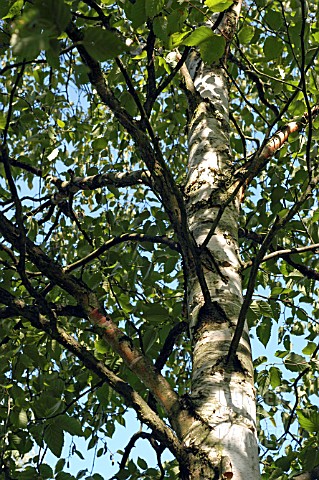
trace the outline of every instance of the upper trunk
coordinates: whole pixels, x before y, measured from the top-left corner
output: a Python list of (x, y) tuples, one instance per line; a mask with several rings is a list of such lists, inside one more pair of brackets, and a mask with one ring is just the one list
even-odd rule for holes
[[(198, 415), (184, 440), (193, 453), (200, 452), (191, 468), (191, 479), (218, 479), (231, 478), (235, 480), (258, 480), (259, 476), (256, 431), (255, 396), (250, 345), (247, 325), (234, 361), (228, 366), (226, 359), (242, 303), (242, 290), (238, 249), (238, 231), (239, 201), (235, 198), (226, 208), (214, 232), (202, 253), (202, 264), (211, 299), (210, 305), (206, 303), (195, 271), (188, 280), (188, 297), (190, 324), (193, 347), (192, 402)], [(203, 244), (226, 197), (232, 180), (232, 157), (229, 138), (228, 87), (224, 69), (218, 66), (204, 67), (195, 57), (188, 67), (193, 77), (194, 85), (201, 98), (190, 122), (188, 176), (186, 188), (189, 227), (199, 247)]]

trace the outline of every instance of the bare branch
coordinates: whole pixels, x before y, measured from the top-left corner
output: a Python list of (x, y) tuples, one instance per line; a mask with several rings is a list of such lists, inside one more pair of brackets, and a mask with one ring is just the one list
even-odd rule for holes
[(133, 85), (132, 81), (125, 68), (122, 62), (119, 58), (116, 58), (116, 62), (119, 67), (124, 78), (129, 92), (133, 98), (137, 107), (138, 107), (141, 117), (141, 125), (143, 125), (143, 130), (145, 126), (145, 128), (149, 134), (153, 142), (155, 142), (155, 135), (151, 125), (149, 121), (147, 113), (144, 108), (140, 100), (137, 92)]
[(247, 97), (248, 97), (246, 93), (242, 91), (237, 82), (228, 71), (227, 74), (233, 84), (239, 93), (243, 100), (249, 107), (252, 110), (268, 125), (269, 125), (269, 122), (267, 120), (256, 107), (254, 103), (250, 102)]
[[(58, 177), (48, 176), (47, 180), (51, 181), (54, 185), (58, 187), (60, 193), (63, 199), (67, 198), (71, 193), (74, 194), (81, 190), (93, 190), (111, 185), (120, 188), (144, 184), (149, 184), (150, 180), (149, 173), (143, 170), (138, 170), (131, 172), (111, 172), (85, 177), (74, 177), (69, 181), (62, 181)], [(57, 199), (54, 203), (59, 203), (60, 199), (56, 193)]]
[(119, 468), (120, 470), (124, 468), (131, 452), (131, 451), (135, 444), (138, 439), (147, 439), (152, 446), (154, 447), (154, 440), (153, 436), (149, 433), (141, 431), (139, 431), (132, 435), (131, 439), (125, 447), (122, 459), (120, 463), (120, 467)]
[(162, 92), (170, 83), (184, 64), (186, 60), (191, 47), (185, 47), (185, 48), (175, 67), (173, 69), (171, 73), (163, 79), (159, 86), (156, 88), (155, 92), (150, 92), (150, 93), (145, 103), (144, 107), (146, 112), (150, 112), (152, 106), (156, 99)]
[[(292, 133), (302, 130), (308, 123), (308, 112), (305, 112), (303, 116), (286, 124), (273, 135), (253, 158), (237, 171), (235, 175), (240, 178), (234, 184), (232, 188), (229, 192), (229, 196), (220, 207), (214, 222), (201, 247), (202, 251), (207, 245), (212, 237), (225, 209), (242, 190), (241, 196), (243, 196), (244, 189), (248, 186), (251, 181), (265, 166), (272, 157), (284, 144)], [(311, 111), (311, 116), (314, 117), (318, 115), (319, 111), (319, 105), (315, 105)]]
[[(147, 82), (146, 86), (147, 90), (146, 97), (146, 102), (149, 107), (153, 104), (148, 100), (151, 99), (153, 95), (156, 90), (156, 77), (154, 61), (154, 49), (156, 38), (155, 34), (154, 34), (152, 22), (149, 19), (148, 23), (149, 31), (146, 44), (147, 60)], [(147, 115), (150, 115), (150, 108), (148, 112), (147, 110)]]
[(310, 279), (317, 280), (318, 282), (319, 278), (319, 272), (316, 270), (312, 268), (302, 264), (293, 261), (289, 255), (283, 255), (283, 259), (290, 265), (294, 268), (299, 271), (306, 277)]

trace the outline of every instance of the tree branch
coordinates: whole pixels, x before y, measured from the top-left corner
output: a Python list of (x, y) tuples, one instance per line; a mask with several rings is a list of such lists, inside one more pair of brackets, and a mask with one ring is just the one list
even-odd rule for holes
[[(314, 244), (303, 247), (294, 247), (290, 249), (284, 249), (280, 247), (276, 250), (272, 251), (269, 255), (264, 256), (262, 262), (270, 260), (279, 256), (285, 260), (289, 264), (294, 268), (300, 271), (304, 275), (308, 278), (316, 280), (319, 280), (319, 273), (314, 269), (302, 264), (296, 262), (292, 260), (291, 255), (298, 253), (302, 253), (308, 251), (314, 251), (319, 250), (319, 244)], [(239, 237), (245, 237), (255, 242), (255, 243), (262, 244), (265, 235), (261, 235), (255, 232), (250, 232), (240, 228), (239, 233)], [(251, 266), (253, 262), (249, 261), (243, 266), (243, 270)]]
[(170, 331), (167, 336), (160, 352), (156, 360), (155, 364), (155, 368), (159, 371), (161, 371), (173, 350), (173, 348), (179, 335), (187, 330), (188, 324), (184, 321), (176, 324)]
[(120, 237), (115, 237), (107, 241), (103, 245), (92, 252), (85, 257), (64, 268), (64, 272), (70, 272), (76, 269), (89, 263), (101, 255), (112, 247), (121, 243), (126, 242), (144, 242), (159, 243), (164, 244), (168, 246), (173, 250), (180, 251), (178, 244), (173, 240), (165, 236), (153, 236), (141, 233), (126, 233), (119, 236)]
[(128, 88), (128, 90), (134, 100), (137, 107), (140, 113), (141, 117), (141, 125), (143, 125), (143, 130), (146, 129), (149, 134), (151, 139), (152, 139), (153, 143), (156, 142), (155, 135), (151, 125), (149, 121), (147, 113), (144, 108), (142, 104), (130, 78), (122, 62), (119, 58), (116, 58), (116, 62), (119, 67)]
[(100, 361), (95, 358), (92, 353), (59, 326), (53, 327), (49, 321), (44, 318), (37, 306), (28, 307), (22, 300), (18, 299), (0, 287), (1, 299), (1, 303), (8, 305), (17, 315), (27, 319), (36, 328), (45, 332), (52, 338), (77, 357), (87, 368), (95, 373), (125, 399), (128, 406), (134, 408), (140, 420), (152, 429), (154, 437), (169, 449), (182, 461), (188, 461), (180, 443), (174, 434), (140, 396), (137, 392), (132, 389), (129, 385), (111, 371)]
[(170, 83), (184, 64), (186, 60), (191, 47), (185, 47), (183, 52), (176, 65), (168, 76), (166, 76), (155, 90), (154, 92), (150, 92), (147, 98), (144, 106), (146, 113), (149, 114), (154, 103), (157, 98), (162, 92)]
[[(26, 251), (30, 260), (53, 282), (69, 293), (77, 301), (78, 305), (82, 308), (93, 325), (100, 328), (101, 336), (123, 360), (129, 368), (144, 384), (165, 409), (175, 429), (181, 438), (188, 424), (192, 422), (192, 418), (185, 408), (180, 398), (163, 376), (159, 374), (149, 360), (133, 343), (115, 324), (110, 317), (105, 315), (104, 311), (95, 295), (83, 281), (64, 271), (60, 265), (52, 260), (37, 246), (28, 238), (26, 238)], [(19, 249), (19, 231), (0, 211), (0, 231), (5, 239), (12, 244), (15, 248)]]
[(246, 316), (254, 290), (259, 266), (266, 252), (277, 232), (281, 230), (288, 221), (291, 220), (301, 206), (311, 194), (314, 186), (318, 180), (318, 177), (310, 182), (298, 201), (293, 206), (288, 212), (287, 214), (282, 217), (277, 217), (276, 219), (263, 241), (252, 265), (247, 287), (245, 298), (240, 311), (233, 338), (231, 342), (226, 362), (229, 364), (233, 361), (240, 341), (246, 320)]
[[(123, 456), (120, 463), (119, 469), (120, 471), (125, 468), (126, 463), (128, 459), (132, 449), (138, 439), (147, 439), (151, 445), (156, 450), (158, 450), (159, 446), (158, 445), (154, 445), (154, 439), (152, 434), (146, 432), (140, 431), (132, 435), (131, 439), (129, 441), (124, 450)], [(163, 451), (163, 449), (161, 446), (161, 450)], [(115, 477), (112, 478), (116, 478), (116, 475)]]
[[(42, 170), (32, 165), (27, 164), (18, 160), (16, 160), (8, 156), (8, 159), (11, 166), (20, 168), (33, 174), (39, 177), (42, 177)], [(0, 162), (3, 163), (4, 163), (3, 157), (1, 153), (0, 155)]]
[(299, 474), (296, 475), (291, 478), (294, 480), (318, 480), (319, 478), (319, 466), (316, 466), (313, 470)]
[[(278, 257), (284, 257), (292, 255), (298, 253), (302, 253), (308, 251), (315, 251), (316, 254), (319, 249), (319, 242), (318, 244), (306, 245), (308, 246), (300, 247), (296, 247), (289, 249), (280, 249), (273, 252), (269, 254), (264, 256), (261, 262), (262, 263), (275, 258)], [(244, 268), (246, 268), (252, 265), (254, 261), (250, 261), (245, 264)]]
[[(148, 100), (152, 98), (156, 91), (156, 78), (154, 60), (154, 49), (156, 38), (153, 30), (153, 26), (151, 20), (148, 21), (149, 33), (147, 39), (146, 45), (147, 59), (147, 72), (146, 99), (146, 104), (151, 108), (152, 103)], [(149, 107), (146, 115), (150, 115), (151, 111)]]
[[(300, 131), (306, 127), (309, 122), (309, 115), (306, 111), (303, 116), (289, 122), (278, 130), (271, 138), (267, 140), (265, 144), (261, 147), (260, 151), (255, 154), (252, 159), (237, 171), (235, 175), (243, 179), (244, 186), (248, 186), (252, 180), (256, 176), (260, 173), (268, 162), (274, 155), (285, 143), (292, 133)], [(315, 118), (319, 112), (319, 105), (315, 105), (311, 110), (311, 118)]]
[[(280, 438), (282, 438), (288, 433), (293, 420), (294, 415), (299, 403), (299, 398), (298, 383), (301, 378), (310, 371), (310, 367), (308, 366), (298, 374), (298, 375), (295, 379), (292, 385), (294, 390), (295, 396), (295, 401), (292, 409), (287, 423), (285, 426), (285, 430), (283, 434)], [(311, 359), (313, 359), (317, 356), (319, 349), (319, 344), (318, 344), (311, 356)]]
[(106, 83), (99, 63), (92, 58), (80, 42), (83, 38), (83, 32), (78, 30), (71, 22), (65, 30), (70, 39), (77, 43), (77, 48), (84, 63), (89, 67), (90, 71), (88, 74), (90, 82), (95, 88), (104, 104), (110, 108), (115, 116), (131, 136), (140, 152), (141, 157), (149, 169), (151, 177), (153, 181), (153, 188), (160, 197), (176, 234), (181, 248), (185, 269), (189, 273), (195, 270), (199, 279), (205, 301), (210, 302), (209, 290), (207, 286), (200, 259), (198, 255), (198, 248), (189, 230), (184, 199), (180, 191), (177, 187), (172, 174), (165, 162), (157, 141), (152, 145), (148, 137), (141, 129), (138, 122), (135, 121), (121, 105)]
[(299, 271), (306, 277), (310, 279), (317, 280), (318, 282), (319, 278), (319, 272), (316, 270), (312, 268), (302, 264), (295, 262), (291, 259), (289, 255), (283, 255), (282, 258), (290, 265), (294, 268)]
[(237, 66), (238, 66), (240, 70), (247, 74), (248, 78), (252, 80), (255, 84), (257, 89), (258, 95), (262, 103), (268, 108), (272, 110), (276, 117), (279, 115), (279, 111), (277, 107), (273, 104), (268, 101), (265, 94), (265, 84), (260, 78), (259, 74), (252, 70), (231, 53), (230, 53), (228, 59)]
[[(278, 149), (280, 149), (292, 133), (302, 130), (308, 123), (309, 116), (307, 111), (301, 118), (291, 121), (280, 129), (261, 147), (260, 152), (255, 154), (252, 159), (239, 169), (235, 174), (235, 176), (239, 177), (239, 180), (235, 181), (231, 189), (229, 189), (229, 196), (223, 203), (218, 212), (214, 222), (201, 247), (202, 252), (207, 245), (212, 237), (225, 209), (241, 190), (242, 191), (241, 196), (243, 196), (244, 189), (249, 185), (253, 178), (259, 174)], [(314, 117), (318, 115), (319, 111), (319, 105), (315, 105), (311, 110), (311, 116)]]

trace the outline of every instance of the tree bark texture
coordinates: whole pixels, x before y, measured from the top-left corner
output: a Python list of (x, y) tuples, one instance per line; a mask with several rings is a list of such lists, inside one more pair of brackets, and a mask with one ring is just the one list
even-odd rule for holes
[[(232, 175), (232, 156), (229, 137), (228, 90), (225, 72), (222, 66), (206, 67), (195, 54), (187, 66), (192, 77), (197, 97), (197, 106), (194, 110), (190, 121), (188, 175), (185, 191), (187, 198), (187, 210), (190, 228), (200, 252), (206, 282), (211, 298), (209, 304), (205, 300), (195, 271), (188, 281), (188, 299), (193, 358), (192, 390), (191, 399), (198, 417), (193, 423), (184, 439), (185, 445), (194, 452), (201, 451), (201, 455), (196, 455), (191, 467), (192, 479), (208, 479), (258, 480), (259, 474), (256, 427), (255, 394), (253, 382), (253, 369), (247, 324), (233, 361), (228, 364), (226, 359), (242, 303), (241, 267), (238, 249), (238, 226), (240, 202), (236, 197), (225, 209), (212, 235), (211, 229), (221, 207), (231, 193)], [(205, 242), (208, 234), (211, 239)]]

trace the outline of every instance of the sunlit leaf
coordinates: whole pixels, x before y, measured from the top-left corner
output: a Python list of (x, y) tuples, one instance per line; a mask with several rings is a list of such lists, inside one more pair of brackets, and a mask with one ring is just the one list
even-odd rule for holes
[(233, 1), (231, 0), (205, 0), (205, 3), (212, 12), (222, 12), (228, 8), (233, 4)]

